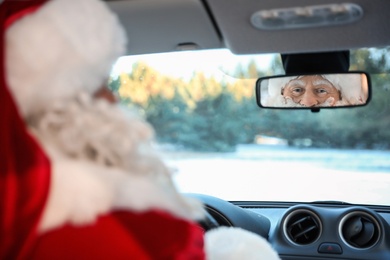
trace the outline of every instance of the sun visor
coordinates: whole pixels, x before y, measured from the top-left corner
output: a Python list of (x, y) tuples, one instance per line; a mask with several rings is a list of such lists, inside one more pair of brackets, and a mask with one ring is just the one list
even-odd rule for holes
[(220, 48), (222, 44), (221, 38), (203, 4), (198, 0), (133, 0), (129, 1), (107, 1), (108, 5), (114, 12), (118, 14), (120, 20), (126, 29), (129, 40), (128, 47), (128, 54), (138, 54), (162, 52), (168, 52), (178, 50), (207, 49)]

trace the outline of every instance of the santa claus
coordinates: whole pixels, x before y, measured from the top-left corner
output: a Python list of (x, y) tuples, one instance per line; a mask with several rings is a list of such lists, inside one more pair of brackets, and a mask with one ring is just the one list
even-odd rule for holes
[(99, 0), (51, 0), (11, 1), (4, 0), (1, 4), (1, 20), (3, 28), (1, 35), (1, 67), (0, 100), (2, 107), (0, 114), (0, 158), (0, 259), (115, 259), (119, 258), (148, 259), (278, 259), (277, 255), (264, 238), (237, 228), (219, 228), (205, 233), (196, 223), (204, 217), (204, 211), (201, 203), (183, 196), (174, 187), (169, 170), (151, 147), (150, 142), (153, 137), (153, 130), (147, 123), (135, 115), (125, 111), (115, 104), (115, 98), (104, 88), (107, 76), (114, 61), (125, 52), (126, 36), (116, 16)]
[(362, 105), (366, 103), (368, 90), (366, 74), (354, 73), (352, 74), (336, 74), (314, 75), (308, 75), (285, 77), (277, 77), (262, 81), (262, 105), (274, 107), (330, 107), (358, 105)]

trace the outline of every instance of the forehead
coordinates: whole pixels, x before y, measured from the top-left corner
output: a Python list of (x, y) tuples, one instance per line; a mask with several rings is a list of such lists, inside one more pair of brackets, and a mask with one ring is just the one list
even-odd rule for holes
[(311, 83), (313, 85), (327, 85), (332, 86), (332, 83), (330, 82), (325, 78), (319, 75), (314, 75), (312, 76), (304, 76), (298, 77), (289, 81), (287, 85), (301, 85), (303, 86), (309, 84), (307, 83)]

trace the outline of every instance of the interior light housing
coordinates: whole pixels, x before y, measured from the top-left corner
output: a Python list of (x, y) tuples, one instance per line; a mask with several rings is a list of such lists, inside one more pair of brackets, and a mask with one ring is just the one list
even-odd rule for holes
[(360, 20), (363, 16), (363, 10), (359, 5), (351, 3), (344, 3), (340, 4), (334, 4), (299, 7), (280, 9), (262, 10), (255, 13), (251, 16), (251, 22), (254, 27), (264, 30), (277, 30), (286, 29), (307, 28), (328, 26), (352, 23)]

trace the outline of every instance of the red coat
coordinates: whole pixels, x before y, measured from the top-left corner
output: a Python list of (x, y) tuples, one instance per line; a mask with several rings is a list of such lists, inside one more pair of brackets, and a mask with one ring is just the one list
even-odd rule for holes
[(29, 11), (40, 6), (45, 1), (41, 0), (18, 1), (4, 0), (0, 5), (0, 16), (1, 28), (0, 43), (0, 102), (1, 106), (0, 117), (0, 259), (127, 259), (204, 259), (203, 244), (203, 232), (196, 224), (175, 218), (166, 213), (154, 211), (138, 214), (124, 211), (111, 213), (101, 217), (92, 225), (78, 227), (70, 226), (64, 226), (43, 234), (37, 234), (37, 227), (47, 200), (50, 183), (50, 162), (36, 141), (29, 135), (7, 88), (4, 66), (4, 31), (6, 19), (23, 15), (23, 10)]
[(178, 220), (173, 218), (167, 214), (156, 212), (148, 212), (144, 214), (134, 214), (127, 212), (116, 212), (109, 215), (105, 216), (99, 218), (96, 224), (90, 226), (78, 227), (65, 226), (61, 228), (38, 237), (35, 243), (32, 258), (41, 259), (184, 259), (204, 259), (203, 249), (202, 230), (198, 227), (185, 221)]

